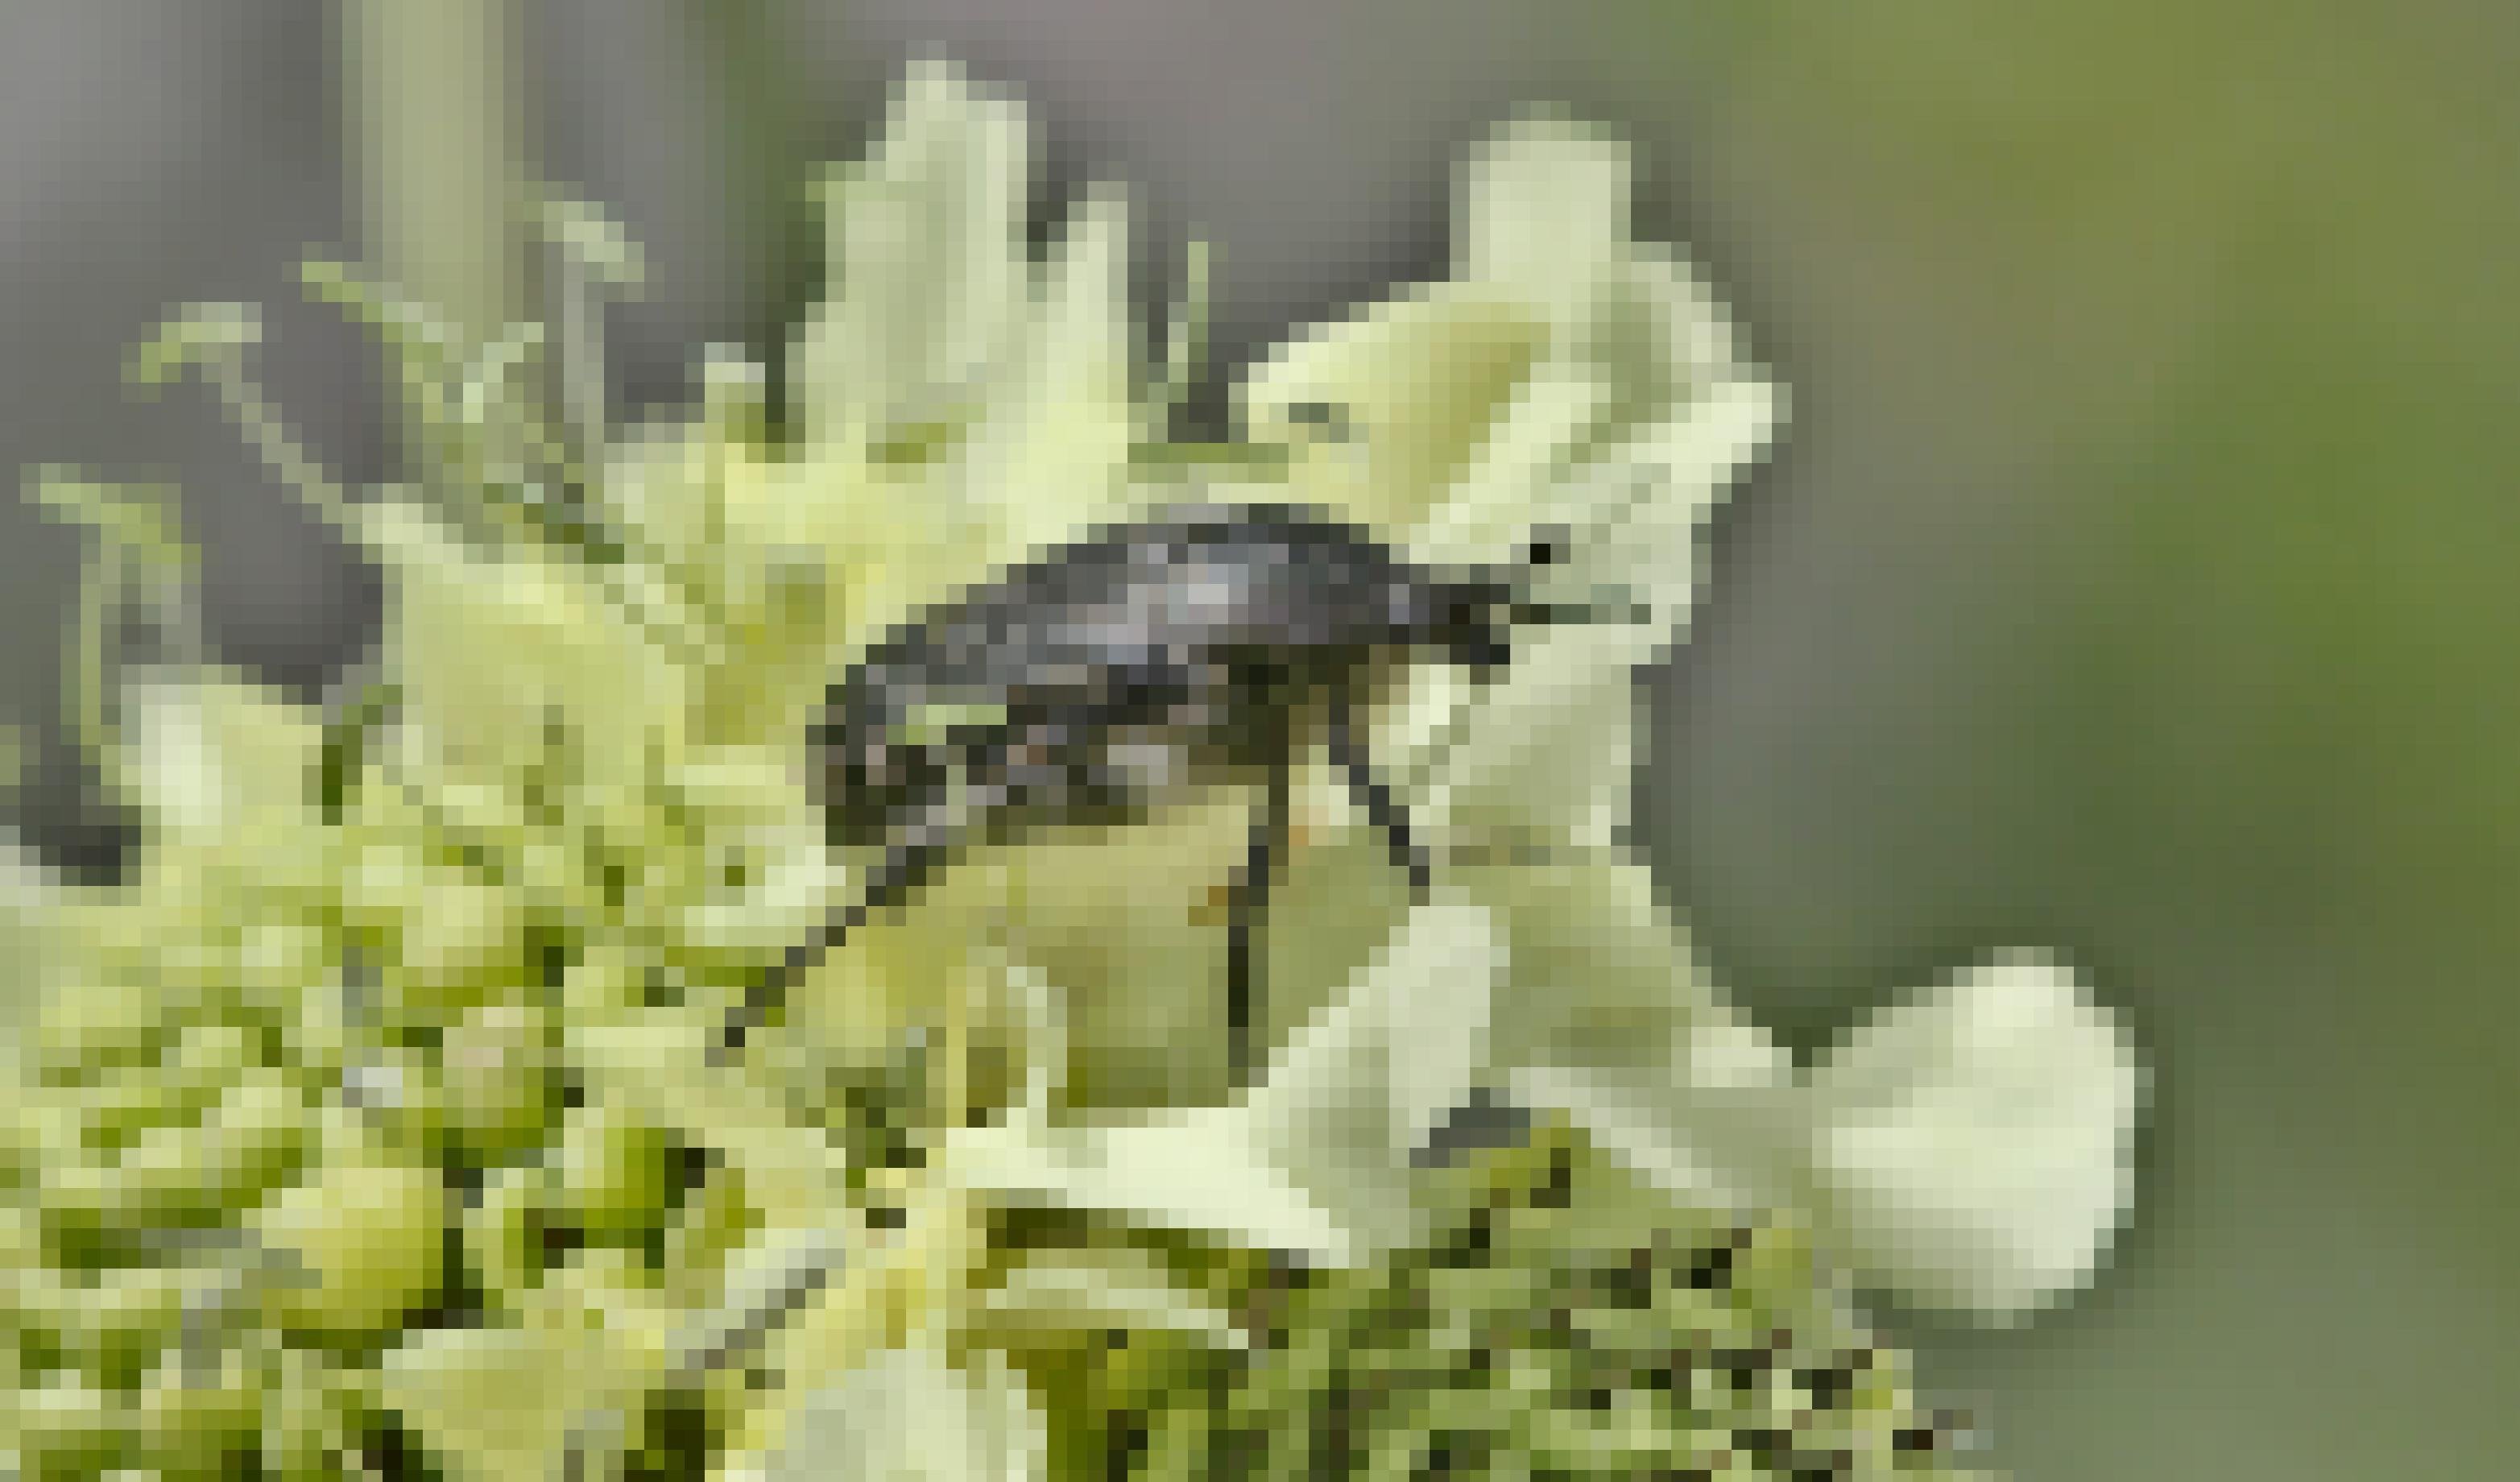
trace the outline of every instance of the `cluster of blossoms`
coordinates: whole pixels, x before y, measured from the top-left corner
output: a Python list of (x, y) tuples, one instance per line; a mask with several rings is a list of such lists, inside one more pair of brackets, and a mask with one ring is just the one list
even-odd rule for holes
[[(1780, 409), (1685, 263), (1628, 237), (1625, 154), (1590, 129), (1537, 117), (1505, 129), (1466, 174), (1455, 273), (1287, 344), (1237, 386), (1235, 445), (1167, 444), (1166, 414), (1198, 356), (1194, 305), (1148, 368), (1128, 309), (1126, 202), (1090, 192), (1040, 253), (1027, 247), (1030, 143), (1021, 111), (937, 67), (914, 74), (873, 157), (830, 182), (832, 292), (800, 325), (777, 420), (757, 367), (716, 356), (696, 414), (617, 429), (594, 395), (593, 295), (635, 277), (636, 256), (586, 211), (550, 208), (569, 343), (526, 323), (472, 348), (386, 285), (322, 262), (306, 278), (384, 340), (419, 455), (417, 482), (349, 498), (299, 453), (248, 376), (248, 312), (193, 309), (142, 349), (141, 380), (200, 374), (300, 497), (391, 575), (392, 606), (372, 659), (311, 708), (202, 655), (189, 559), (160, 492), (46, 473), (36, 492), (99, 535), (81, 632), (82, 724), (145, 839), (126, 880), (81, 888), (22, 859), (0, 881), (13, 1091), (0, 1132), (0, 1469), (30, 1476), (336, 1476), (423, 1462), (450, 1476), (992, 1477), (1325, 1475), (1946, 1475), (1945, 1431), (1914, 1415), (1900, 1364), (1850, 1316), (1855, 1286), (1986, 1316), (2021, 1316), (2084, 1280), (2121, 1212), (2139, 1076), (2119, 1036), (2052, 966), (2009, 957), (1880, 1020), (1807, 1077), (1714, 994), (1625, 837), (1634, 720), (1630, 677), (1687, 625), (1702, 516), (1763, 445)], [(1328, 776), (1300, 780), (1297, 847), (1271, 909), (1269, 1071), (1227, 1096), (1210, 892), (1241, 848), (1243, 800), (1220, 795), (1116, 833), (972, 852), (908, 910), (850, 939), (739, 1065), (704, 1053), (743, 983), (848, 892), (806, 789), (806, 719), (836, 665), (896, 622), (1056, 539), (1185, 493), (1337, 510), (1428, 561), (1496, 560), (1537, 523), (1566, 531), (1569, 580), (1638, 593), (1652, 622), (1536, 633), (1506, 679), (1480, 690), (1430, 667), (1379, 707), (1370, 742), (1443, 866), (1415, 900)], [(1486, 1095), (1537, 1118), (1521, 1144), (1450, 1164), (1423, 1151), (1453, 1111)], [(116, 662), (116, 642), (149, 623), (175, 642)]]

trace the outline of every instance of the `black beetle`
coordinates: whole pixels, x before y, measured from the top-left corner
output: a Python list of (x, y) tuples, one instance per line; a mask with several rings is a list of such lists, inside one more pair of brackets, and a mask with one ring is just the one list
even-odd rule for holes
[(1425, 889), (1430, 867), (1388, 789), (1372, 774), (1356, 735), (1354, 712), (1379, 667), (1408, 657), (1438, 657), (1487, 677), (1508, 663), (1512, 625), (1588, 611), (1529, 601), (1528, 568), (1556, 559), (1548, 541), (1532, 545), (1523, 565), (1443, 573), (1406, 561), (1361, 527), (1303, 506), (1201, 503), (1172, 506), (1058, 548), (895, 628), (832, 687), (811, 727), (812, 794), (835, 846), (884, 851), (855, 901), (756, 982), (727, 1025), (723, 1047), (735, 1052), (797, 978), (876, 911), (901, 901), (958, 847), (1012, 839), (1037, 827), (1132, 821), (1179, 790), (1242, 780), (1267, 787), (1228, 911), (1228, 1024), (1236, 1082), (1249, 1071), (1255, 935), (1287, 824), (1290, 763), (1315, 731), (1415, 889)]

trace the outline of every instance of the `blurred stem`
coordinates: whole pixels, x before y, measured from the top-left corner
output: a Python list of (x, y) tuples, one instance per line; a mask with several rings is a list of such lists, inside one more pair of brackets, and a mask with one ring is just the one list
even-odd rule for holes
[(609, 437), (609, 416), (603, 333), (604, 304), (588, 264), (563, 249), (548, 254), (553, 259), (548, 309), (553, 318), (559, 344), (557, 362), (569, 456), (575, 461), (581, 480), (591, 481), (600, 475)]
[(773, 441), (785, 440), (782, 420), (789, 403), (785, 384), (787, 333), (821, 287), (820, 238), (808, 195), (810, 153), (787, 53), (768, 0), (691, 0), (690, 13), (697, 40), (709, 54), (728, 127), (729, 203), (743, 266), (747, 307), (743, 327), (744, 348), (765, 373), (768, 433)]
[[(516, 183), (521, 132), (512, 63), (517, 53), (513, 9), (505, 0), (348, 0), (343, 13), (344, 74), (349, 80), (350, 134), (356, 141), (351, 188), (360, 204), (367, 261), (381, 276), (442, 317), (460, 337), (459, 355), (469, 357), (517, 317), (524, 294)], [(415, 428), (404, 427), (404, 450), (417, 455)]]
[(121, 602), (121, 565), (109, 540), (100, 537), (89, 552), (77, 590), (78, 611), (72, 630), (71, 661), (76, 700), (74, 720), (79, 744), (90, 758), (107, 792), (119, 801), (124, 795), (112, 715), (107, 691), (107, 649), (111, 616)]

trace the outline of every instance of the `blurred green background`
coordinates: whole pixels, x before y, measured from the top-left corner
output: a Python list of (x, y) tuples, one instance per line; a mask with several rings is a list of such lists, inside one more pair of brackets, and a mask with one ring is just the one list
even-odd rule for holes
[[(1771, 1022), (1813, 1046), (1869, 1008), (2008, 944), (2055, 948), (2137, 1026), (2157, 1077), (2137, 1225), (2092, 1290), (2020, 1333), (1919, 1330), (1927, 1389), (1984, 1411), (2000, 1459), (2027, 1481), (2509, 1476), (2520, 1367), (2520, 535), (2508, 410), (2520, 362), (2520, 8), (2441, 1), (2086, 7), (1291, 0), (1252, 7), (1153, 0), (905, 0), (699, 7), (663, 0), (553, 0), (521, 10), (515, 96), (550, 173), (614, 204), (655, 263), (655, 298), (620, 321), (625, 397), (680, 396), (699, 338), (763, 335), (801, 278), (782, 194), (804, 160), (855, 152), (905, 57), (942, 51), (1024, 94), (1049, 141), (1051, 177), (1128, 182), (1148, 208), (1151, 298), (1191, 225), (1219, 245), (1217, 343), (1228, 358), (1442, 263), (1451, 162), (1517, 102), (1562, 100), (1637, 141), (1645, 232), (1690, 247), (1795, 397), (1792, 429), (1713, 532), (1714, 574), (1693, 641), (1654, 686), (1650, 842), (1717, 972)], [(297, 0), (101, 5), (18, 0), (0, 16), (0, 464), (83, 458), (110, 470), (181, 469), (202, 519), (218, 639), (230, 654), (310, 683), (371, 629), (376, 592), (251, 472), (213, 414), (181, 401), (134, 411), (112, 383), (116, 348), (168, 300), (202, 295), (279, 300), (298, 248), (350, 232), (330, 8)], [(24, 512), (0, 509), (0, 701), (22, 722), (50, 716), (72, 539)], [(279, 311), (269, 379), (322, 451), (356, 472), (382, 459), (352, 338)], [(55, 755), (25, 812), (58, 846), (92, 849)]]

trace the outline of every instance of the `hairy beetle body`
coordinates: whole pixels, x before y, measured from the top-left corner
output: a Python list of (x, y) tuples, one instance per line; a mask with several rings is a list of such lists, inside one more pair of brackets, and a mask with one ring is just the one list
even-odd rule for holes
[(1183, 789), (1261, 779), (1320, 704), (1348, 700), (1372, 667), (1415, 650), (1479, 663), (1502, 662), (1505, 642), (1491, 581), (1441, 581), (1405, 564), (1358, 529), (1294, 507), (1181, 507), (1055, 551), (956, 603), (928, 612), (875, 646), (833, 691), (816, 726), (816, 794), (839, 846), (880, 847), (922, 826), (972, 828), (995, 839), (1046, 823), (1125, 823)]
[(1354, 712), (1382, 669), (1417, 658), (1459, 663), (1483, 676), (1508, 662), (1511, 623), (1545, 610), (1523, 600), (1524, 573), (1503, 568), (1446, 574), (1405, 561), (1359, 526), (1300, 506), (1186, 504), (1104, 529), (1018, 565), (958, 599), (924, 610), (880, 639), (833, 685), (811, 726), (812, 793), (836, 847), (883, 851), (858, 900), (756, 985), (725, 1036), (731, 1049), (797, 977), (874, 911), (901, 900), (959, 846), (1013, 839), (1038, 827), (1130, 823), (1184, 790), (1253, 780), (1267, 786), (1229, 916), (1229, 1025), (1238, 1080), (1248, 1057), (1255, 929), (1286, 829), (1290, 760), (1317, 736), (1400, 866), (1421, 889), (1429, 873), (1390, 793), (1372, 777), (1355, 736)]

